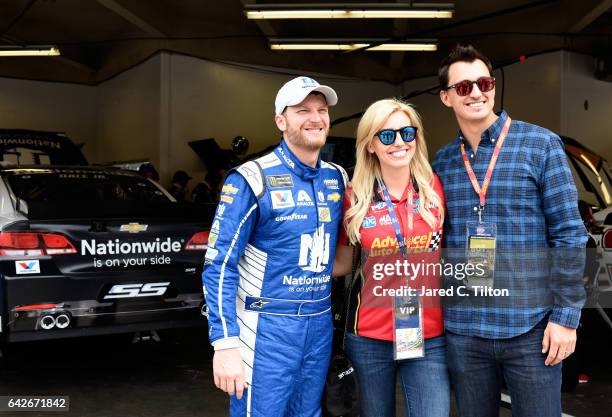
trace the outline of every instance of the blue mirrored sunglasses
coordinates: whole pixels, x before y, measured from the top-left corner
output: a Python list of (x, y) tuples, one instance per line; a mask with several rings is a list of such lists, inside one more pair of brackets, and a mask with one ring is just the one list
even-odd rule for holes
[(404, 142), (412, 142), (416, 137), (417, 131), (417, 127), (410, 126), (406, 126), (398, 129), (383, 129), (375, 134), (384, 145), (390, 145), (395, 142), (397, 133), (399, 133), (401, 137)]

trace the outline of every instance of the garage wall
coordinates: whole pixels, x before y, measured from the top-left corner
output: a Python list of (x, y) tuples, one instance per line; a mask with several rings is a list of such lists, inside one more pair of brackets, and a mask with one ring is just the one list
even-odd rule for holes
[(95, 123), (96, 129), (96, 153), (94, 162), (106, 162), (120, 160), (124, 161), (149, 158), (155, 165), (159, 167), (160, 113), (160, 77), (161, 55), (156, 56), (106, 82), (99, 84), (97, 90)]
[[(512, 118), (526, 121), (543, 126), (556, 132), (560, 132), (560, 105), (561, 95), (559, 87), (561, 74), (561, 52), (537, 56), (505, 67), (504, 72), (505, 77), (504, 108)], [(456, 137), (458, 127), (453, 111), (442, 104), (438, 94), (424, 94), (409, 100), (417, 107), (423, 118), (426, 131), (430, 158), (434, 156), (437, 149)], [(437, 76), (405, 82), (400, 87), (401, 95), (408, 95), (414, 92), (425, 90), (438, 85)], [(493, 74), (497, 79), (495, 111), (500, 111), (502, 104), (502, 74), (501, 70), (495, 70)]]
[[(561, 121), (560, 108), (561, 93), (560, 89), (562, 68), (561, 66), (562, 52), (554, 52), (529, 58), (525, 61), (512, 64), (504, 68), (505, 78), (505, 90), (504, 107), (513, 118), (542, 126), (556, 133), (561, 134)], [(497, 102), (496, 109), (500, 108), (501, 94), (501, 84), (497, 85)], [(495, 71), (496, 79), (500, 80), (500, 70)]]
[[(612, 83), (597, 80), (594, 76), (594, 57), (564, 51), (539, 55), (504, 67), (505, 80), (504, 107), (512, 117), (545, 127), (559, 134), (575, 138), (610, 161), (612, 160), (612, 140), (610, 115), (612, 115)], [(422, 114), (427, 134), (430, 155), (456, 135), (457, 127), (452, 110), (443, 107), (437, 95), (424, 94), (410, 100)], [(402, 96), (426, 89), (437, 85), (437, 79), (432, 77), (404, 82), (399, 88)], [(497, 80), (496, 111), (501, 109), (502, 73), (499, 69), (493, 72)], [(588, 111), (584, 107), (584, 102), (588, 100)]]
[[(408, 100), (408, 102), (414, 105), (422, 118), (430, 160), (434, 157), (435, 151), (455, 137), (457, 130), (457, 124), (452, 110), (445, 107), (441, 102), (437, 92), (422, 94)], [(438, 85), (437, 77), (429, 77), (421, 79), (409, 81), (400, 85), (400, 95), (403, 97), (412, 95), (429, 89)]]
[(95, 156), (95, 147), (96, 131), (95, 127), (96, 97), (96, 88), (74, 84), (45, 82), (0, 78), (0, 128), (26, 129), (64, 132), (76, 143), (84, 143), (83, 153), (91, 161)]
[[(250, 152), (258, 151), (279, 140), (279, 134), (274, 123), (274, 101), (277, 91), (283, 83), (296, 76), (291, 74), (284, 75), (267, 71), (216, 63), (179, 55), (170, 55), (170, 106), (170, 142), (172, 146), (168, 147), (168, 173), (182, 168), (195, 177), (202, 177), (204, 168), (199, 159), (187, 144), (189, 141), (214, 137), (222, 148), (229, 149), (233, 136), (242, 135), (250, 140)], [(394, 95), (396, 90), (392, 85), (380, 82), (357, 81), (313, 75), (319, 83), (331, 85), (338, 92), (339, 104), (330, 109), (331, 120), (364, 110), (367, 105), (376, 99)], [(332, 135), (353, 136), (358, 118), (332, 129)]]
[[(76, 143), (85, 142), (85, 155), (93, 162), (106, 162), (116, 160), (149, 159), (160, 169), (163, 183), (167, 184), (172, 173), (178, 169), (184, 169), (198, 180), (203, 177), (204, 167), (187, 143), (192, 140), (214, 137), (222, 148), (229, 148), (232, 138), (240, 134), (250, 139), (251, 151), (257, 151), (276, 141), (278, 136), (273, 120), (273, 102), (278, 87), (295, 75), (212, 62), (180, 55), (162, 53), (96, 87), (0, 78), (0, 127), (65, 131)], [(514, 118), (539, 124), (559, 133), (574, 137), (612, 161), (612, 142), (609, 135), (610, 115), (612, 111), (612, 84), (593, 79), (593, 58), (567, 52), (557, 52), (538, 56), (505, 67), (505, 107)], [(372, 102), (384, 97), (401, 96), (430, 88), (437, 84), (435, 77), (412, 80), (395, 87), (385, 83), (361, 81), (313, 75), (319, 81), (335, 88), (339, 95), (339, 105), (331, 109), (331, 120), (362, 111)], [(442, 106), (437, 94), (424, 94), (410, 100), (423, 116), (431, 157), (440, 146), (455, 137), (457, 127), (452, 111)], [(357, 118), (333, 127), (332, 134), (340, 136), (354, 136)], [(496, 110), (501, 106), (501, 82), (497, 86)], [(589, 110), (584, 109), (584, 100), (589, 100)], [(494, 75), (501, 81), (501, 74), (498, 69)]]
[[(562, 65), (564, 69), (562, 83), (563, 88), (561, 103), (561, 130), (563, 134), (571, 137), (583, 143), (588, 147), (612, 161), (612, 82), (601, 81), (594, 78), (595, 61), (593, 57), (579, 54), (565, 52), (562, 56)], [(588, 109), (585, 109), (585, 101), (588, 101)]]

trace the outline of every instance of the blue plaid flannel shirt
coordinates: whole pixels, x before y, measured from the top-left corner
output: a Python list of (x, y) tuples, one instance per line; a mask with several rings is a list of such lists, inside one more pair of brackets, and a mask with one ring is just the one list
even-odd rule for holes
[[(560, 138), (549, 130), (524, 122), (513, 120), (493, 173), (483, 213), (483, 221), (497, 223), (497, 249), (529, 251), (534, 248), (585, 248), (587, 233), (577, 209), (577, 192)], [(580, 311), (585, 299), (582, 281), (584, 258), (577, 255), (570, 268), (554, 256), (546, 273), (555, 276), (550, 285), (545, 284), (549, 302), (536, 305), (518, 307), (496, 306), (495, 301), (486, 307), (453, 305), (446, 306), (444, 310), (445, 328), (457, 334), (495, 339), (512, 337), (526, 333), (550, 313), (550, 321), (575, 329), (579, 323)], [(466, 222), (478, 220), (479, 198), (471, 184), (462, 157), (460, 144), (463, 139), (460, 131), (457, 139), (439, 150), (432, 165), (443, 185), (447, 205), (444, 232), (444, 246), (452, 250), (466, 247)], [(501, 116), (483, 133), (476, 154), (465, 139), (466, 152), (481, 186), (495, 146), (507, 115), (504, 111)]]

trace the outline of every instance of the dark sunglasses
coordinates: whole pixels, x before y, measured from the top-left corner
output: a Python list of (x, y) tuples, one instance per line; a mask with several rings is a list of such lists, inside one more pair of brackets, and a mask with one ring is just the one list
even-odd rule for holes
[(416, 138), (417, 128), (412, 126), (406, 126), (398, 129), (384, 129), (380, 131), (375, 134), (384, 145), (390, 145), (395, 142), (397, 133), (399, 132), (401, 137), (404, 142), (412, 142)]
[(453, 89), (454, 88), (458, 96), (466, 96), (472, 93), (473, 89), (473, 85), (476, 84), (481, 92), (485, 93), (491, 91), (495, 86), (495, 77), (480, 77), (476, 81), (464, 80), (445, 88), (445, 90)]

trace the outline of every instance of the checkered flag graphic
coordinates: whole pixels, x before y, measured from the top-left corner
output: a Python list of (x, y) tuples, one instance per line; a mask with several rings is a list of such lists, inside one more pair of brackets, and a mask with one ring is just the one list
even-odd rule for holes
[(428, 251), (431, 252), (435, 251), (439, 248), (442, 235), (442, 234), (441, 230), (437, 232), (432, 232), (432, 236), (429, 244)]

